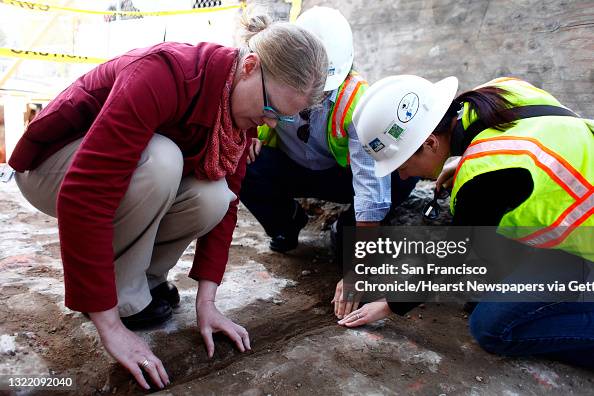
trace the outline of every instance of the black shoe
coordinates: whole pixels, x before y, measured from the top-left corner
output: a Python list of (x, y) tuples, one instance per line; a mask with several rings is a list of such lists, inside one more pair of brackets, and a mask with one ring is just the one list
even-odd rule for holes
[(272, 237), (269, 246), (271, 250), (282, 253), (295, 249), (298, 244), (298, 237), (301, 230), (307, 223), (309, 219), (304, 209), (297, 203), (297, 212), (290, 229), (281, 234)]
[(178, 290), (175, 285), (167, 281), (160, 284), (154, 288), (150, 290), (151, 296), (155, 299), (159, 299), (167, 301), (172, 308), (176, 308), (180, 302), (180, 296)]
[(153, 299), (150, 304), (139, 313), (126, 317), (121, 318), (122, 323), (130, 330), (135, 330), (158, 325), (163, 323), (172, 316), (172, 309), (168, 302), (162, 299)]

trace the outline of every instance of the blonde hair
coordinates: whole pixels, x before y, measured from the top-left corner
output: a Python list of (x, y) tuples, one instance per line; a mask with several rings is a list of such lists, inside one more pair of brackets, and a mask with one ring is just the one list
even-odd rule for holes
[(266, 15), (249, 15), (249, 11), (243, 14), (241, 21), (243, 29), (242, 38), (248, 48), (242, 48), (240, 56), (252, 51), (260, 57), (263, 69), (273, 80), (287, 85), (308, 97), (310, 106), (319, 103), (323, 98), (323, 90), (327, 75), (328, 63), (325, 49), (321, 41), (311, 33), (296, 25), (286, 22), (272, 22), (271, 18)]

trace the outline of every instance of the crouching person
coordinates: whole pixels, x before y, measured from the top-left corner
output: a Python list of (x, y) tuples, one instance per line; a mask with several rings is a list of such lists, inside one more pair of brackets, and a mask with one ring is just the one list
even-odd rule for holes
[[(521, 80), (510, 78), (497, 79), (455, 97), (458, 82), (453, 76), (434, 84), (415, 76), (396, 76), (377, 81), (362, 98), (353, 118), (361, 141), (375, 160), (375, 175), (383, 176), (395, 171), (403, 178), (414, 176), (436, 179), (450, 156), (461, 156), (454, 175), (450, 206), (453, 216), (453, 226), (497, 226), (516, 230), (518, 237), (502, 238), (510, 243), (512, 239), (530, 248), (542, 273), (545, 263), (539, 257), (547, 257), (563, 277), (572, 269), (586, 269), (594, 258), (594, 245), (591, 237), (584, 237), (594, 224), (594, 122), (579, 117), (561, 104), (552, 95)], [(594, 367), (594, 302), (557, 301), (547, 295), (544, 301), (514, 302), (479, 302), (470, 318), (470, 330), (480, 345), (489, 352), (511, 356), (546, 356), (573, 364)], [(402, 314), (415, 305), (390, 304), (383, 299), (366, 305), (348, 315), (339, 323), (350, 327), (357, 326), (383, 318), (393, 309)], [(539, 279), (541, 273), (534, 271), (521, 279)], [(438, 179), (445, 180), (453, 173), (451, 168)], [(519, 263), (512, 276), (524, 268), (524, 263)], [(580, 270), (576, 277), (585, 275)], [(560, 283), (570, 280), (559, 278)]]
[[(326, 49), (329, 62), (324, 90), (326, 95), (320, 105), (305, 110), (288, 119), (282, 119), (274, 129), (264, 125), (258, 128), (259, 139), (254, 139), (245, 178), (239, 198), (256, 218), (270, 237), (270, 250), (283, 253), (297, 248), (299, 233), (309, 220), (305, 211), (295, 198), (314, 198), (350, 205), (349, 209), (342, 212), (332, 227), (332, 237), (337, 242), (335, 248), (338, 264), (342, 264), (342, 236), (344, 226), (374, 227), (390, 220), (390, 215), (396, 207), (406, 200), (416, 184), (418, 178), (400, 179), (397, 173), (381, 178), (374, 176), (374, 161), (364, 150), (358, 139), (352, 117), (358, 101), (369, 86), (360, 74), (353, 70), (354, 49), (352, 32), (349, 23), (339, 10), (316, 6), (306, 11), (297, 18), (296, 24), (306, 29), (321, 39)], [(357, 307), (359, 295), (351, 305), (342, 298), (342, 281), (335, 287), (334, 310), (338, 319)]]
[(109, 353), (132, 373), (142, 387), (150, 388), (142, 369), (160, 389), (170, 382), (162, 363), (142, 339), (129, 330), (162, 323), (172, 315), (172, 307), (179, 303), (179, 295), (174, 285), (167, 282), (167, 275), (192, 240), (198, 238), (194, 263), (189, 275), (200, 283), (196, 299), (197, 322), (209, 356), (214, 354), (213, 332), (224, 332), (242, 352), (251, 348), (247, 330), (220, 314), (215, 304), (216, 290), (223, 276), (236, 219), (239, 190), (246, 166), (247, 144), (255, 134), (255, 127), (264, 123), (274, 128), (278, 115), (294, 114), (319, 101), (323, 90), (327, 61), (323, 46), (318, 39), (299, 27), (285, 23), (271, 24), (266, 16), (244, 19), (246, 44), (243, 48), (230, 48), (210, 43), (189, 44), (167, 43), (133, 51), (102, 64), (81, 77), (52, 101), (28, 127), (10, 159), (10, 165), (17, 171), (16, 181), (24, 196), (41, 211), (58, 219), (65, 286), (65, 305), (71, 309), (88, 313)]

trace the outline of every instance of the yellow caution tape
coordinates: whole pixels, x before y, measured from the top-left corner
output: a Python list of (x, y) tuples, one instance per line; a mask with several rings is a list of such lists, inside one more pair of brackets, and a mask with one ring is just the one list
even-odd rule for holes
[(188, 14), (217, 12), (231, 9), (244, 8), (242, 4), (223, 6), (208, 8), (200, 8), (184, 10), (160, 11), (149, 12), (137, 11), (105, 11), (89, 10), (66, 7), (50, 5), (47, 4), (13, 0), (0, 0), (0, 4), (3, 4), (16, 7), (30, 11), (55, 12), (64, 12), (90, 14), (101, 15), (141, 16), (162, 16)]
[(107, 59), (93, 57), (73, 55), (52, 53), (40, 51), (31, 51), (19, 50), (8, 48), (0, 48), (0, 57), (9, 57), (27, 59), (49, 61), (67, 63), (86, 63), (97, 64), (105, 62)]
[(24, 91), (8, 89), (0, 89), (0, 99), (4, 96), (12, 96), (23, 97), (27, 99), (29, 103), (42, 102), (48, 102), (54, 98), (57, 93)]

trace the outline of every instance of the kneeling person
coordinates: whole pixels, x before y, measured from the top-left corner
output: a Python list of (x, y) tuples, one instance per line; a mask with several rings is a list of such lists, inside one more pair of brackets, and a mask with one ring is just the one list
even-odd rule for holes
[[(352, 33), (348, 22), (338, 10), (325, 7), (315, 7), (300, 15), (296, 23), (318, 36), (324, 44), (329, 58), (329, 68), (324, 90), (326, 95), (320, 105), (303, 111), (290, 118), (281, 119), (273, 129), (265, 125), (258, 129), (259, 139), (254, 141), (250, 155), (252, 163), (248, 167), (239, 198), (262, 225), (271, 238), (270, 249), (279, 252), (287, 252), (297, 247), (299, 233), (308, 221), (307, 215), (295, 198), (316, 198), (352, 206), (339, 217), (338, 231), (345, 225), (378, 225), (387, 215), (392, 205), (398, 205), (406, 199), (414, 187), (417, 179), (401, 180), (397, 174), (380, 178), (373, 175), (373, 160), (363, 149), (358, 139), (352, 117), (356, 105), (369, 85), (352, 67), (354, 53)], [(343, 250), (337, 246), (338, 255)]]

